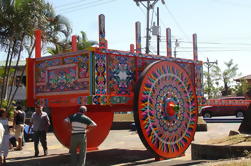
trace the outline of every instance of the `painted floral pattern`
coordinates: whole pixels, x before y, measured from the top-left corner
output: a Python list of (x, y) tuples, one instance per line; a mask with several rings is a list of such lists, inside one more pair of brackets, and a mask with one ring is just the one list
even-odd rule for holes
[(85, 54), (81, 55), (68, 57), (64, 57), (53, 60), (38, 62), (36, 66), (36, 93), (39, 94), (58, 92), (60, 93), (65, 92), (77, 91), (82, 90), (88, 91), (89, 89), (89, 56), (88, 54)]
[(133, 87), (135, 82), (135, 68), (136, 70), (135, 64), (135, 60), (133, 57), (117, 56), (109, 56), (108, 67), (109, 71), (109, 80), (108, 84), (110, 93), (116, 95), (131, 95), (129, 94), (133, 91)]

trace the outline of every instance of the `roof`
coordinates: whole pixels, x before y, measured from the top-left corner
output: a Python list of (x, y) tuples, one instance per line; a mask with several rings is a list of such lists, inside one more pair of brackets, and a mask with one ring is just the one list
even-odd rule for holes
[(251, 74), (246, 76), (245, 76), (235, 79), (235, 81), (240, 82), (242, 80), (251, 80)]

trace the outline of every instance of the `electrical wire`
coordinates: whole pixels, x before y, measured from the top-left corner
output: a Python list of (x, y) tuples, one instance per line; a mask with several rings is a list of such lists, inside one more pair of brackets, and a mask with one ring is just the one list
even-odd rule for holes
[(232, 6), (237, 7), (246, 8), (250, 9), (251, 7), (251, 5), (247, 4), (239, 3), (240, 2), (235, 2), (223, 0), (210, 0), (216, 3), (219, 3)]
[[(250, 46), (251, 48), (251, 43), (231, 43), (217, 42), (212, 42), (202, 41), (198, 41), (199, 44), (214, 45), (231, 45), (246, 46)], [(184, 43), (192, 44), (194, 42), (189, 41), (185, 41), (181, 39), (179, 39), (179, 42)], [(162, 40), (162, 42), (166, 42), (165, 38), (166, 38), (165, 36), (161, 36)], [(174, 41), (175, 40), (171, 41), (174, 42)]]
[(80, 8), (88, 6), (95, 4), (97, 4), (101, 1), (105, 1), (103, 0), (95, 0), (91, 2), (87, 2), (85, 0), (84, 3), (73, 4), (73, 6), (66, 6), (66, 8), (58, 9), (58, 10), (62, 12), (66, 12), (70, 10), (74, 10)]
[(67, 3), (56, 6), (55, 7), (55, 8), (60, 9), (66, 7), (75, 6), (87, 1), (88, 0), (77, 0), (79, 1)]
[(139, 6), (140, 11), (144, 14), (143, 15), (147, 16), (146, 15), (146, 14), (143, 9)]
[(76, 12), (83, 9), (95, 7), (108, 4), (113, 2), (118, 0), (110, 0), (100, 3), (97, 2), (103, 1), (105, 0), (97, 0), (90, 4), (90, 3), (86, 5), (82, 5), (77, 7), (70, 8), (65, 10), (58, 11), (61, 13), (67, 13)]
[(179, 23), (175, 17), (172, 13), (167, 6), (166, 2), (165, 5), (164, 3), (165, 8), (171, 17), (174, 21), (178, 28), (183, 34), (186, 39), (189, 40), (191, 39), (189, 37), (183, 29), (181, 25)]

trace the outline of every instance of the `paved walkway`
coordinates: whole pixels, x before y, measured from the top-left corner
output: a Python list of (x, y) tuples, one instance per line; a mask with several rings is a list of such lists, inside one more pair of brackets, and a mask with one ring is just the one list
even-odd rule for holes
[[(152, 156), (145, 148), (141, 142), (136, 132), (132, 132), (127, 130), (112, 130), (105, 141), (100, 147), (100, 151), (90, 152), (87, 155), (87, 166), (104, 166), (115, 165), (119, 166), (130, 165), (144, 165), (148, 166), (150, 165), (154, 166), (167, 165), (182, 165), (190, 163), (189, 165), (197, 163), (201, 161), (191, 161), (191, 153), (190, 148), (186, 151), (186, 155), (183, 157), (157, 162), (155, 162)], [(48, 133), (48, 143), (49, 155), (45, 157), (42, 156), (34, 159), (33, 142), (26, 143), (22, 151), (10, 151), (7, 162), (9, 166), (68, 166), (69, 160), (68, 149), (64, 147), (60, 144), (52, 133)], [(218, 137), (227, 136), (230, 130), (237, 130), (239, 126), (239, 123), (231, 124), (217, 124), (208, 124), (208, 132), (198, 132), (196, 133), (194, 142), (203, 142)], [(42, 152), (41, 146), (40, 151)]]

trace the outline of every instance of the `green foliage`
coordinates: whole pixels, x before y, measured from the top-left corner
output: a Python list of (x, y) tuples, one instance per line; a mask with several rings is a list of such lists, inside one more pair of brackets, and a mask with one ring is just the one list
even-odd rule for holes
[[(54, 9), (49, 3), (44, 0), (0, 0), (0, 50), (7, 53), (7, 64), (4, 70), (3, 75), (3, 80), (1, 96), (1, 106), (7, 86), (7, 82), (9, 79), (9, 73), (10, 66), (8, 61), (11, 61), (15, 56), (19, 60), (24, 47), (27, 51), (30, 58), (34, 49), (35, 43), (34, 34), (34, 30), (39, 29), (43, 31), (43, 38), (44, 43), (51, 43), (56, 44), (60, 43), (65, 40), (70, 36), (71, 31), (71, 27), (68, 20), (64, 17), (60, 15), (56, 15)], [(9, 100), (9, 106), (12, 100)], [(16, 69), (17, 66), (13, 67)], [(12, 98), (15, 96), (10, 97)]]
[(13, 101), (11, 106), (8, 108), (8, 101), (7, 100), (3, 100), (2, 107), (5, 108), (9, 115), (10, 120), (11, 119), (14, 118), (14, 106), (15, 102)]
[[(55, 45), (54, 47), (51, 47), (47, 49), (48, 53), (52, 54), (53, 55), (65, 52), (67, 52), (71, 51), (72, 47), (71, 49), (71, 41), (67, 40), (66, 40), (56, 44)], [(80, 31), (81, 35), (76, 38), (78, 39), (77, 46), (78, 50), (82, 50), (87, 49), (97, 44), (97, 42), (95, 41), (88, 40), (86, 33), (84, 31)]]
[[(0, 67), (0, 78), (4, 77), (4, 67)], [(14, 68), (10, 68), (10, 73), (13, 73), (14, 72)]]
[(219, 96), (220, 96), (220, 88), (221, 74), (221, 70), (217, 64), (215, 64), (210, 68), (212, 69), (208, 72), (209, 71), (204, 71), (204, 91), (206, 95), (207, 93), (208, 98), (215, 98)]
[(234, 95), (240, 95), (244, 94), (245, 88), (245, 84), (241, 83), (241, 84), (234, 85), (235, 81), (233, 80), (238, 74), (238, 66), (236, 63), (235, 65), (232, 59), (229, 61), (224, 63), (226, 67), (226, 69), (222, 71), (220, 67), (216, 64), (215, 64), (209, 69), (211, 69), (208, 74), (208, 71), (204, 71), (204, 91), (206, 95), (207, 93), (208, 98), (216, 98), (221, 96)]
[(238, 65), (233, 63), (233, 59), (232, 59), (228, 62), (223, 63), (225, 64), (227, 68), (224, 70), (222, 74), (223, 84), (222, 96), (232, 95), (233, 93), (233, 89), (232, 84), (233, 80), (238, 74), (237, 75), (238, 69)]
[(249, 85), (245, 93), (245, 96), (249, 98), (250, 101), (251, 99), (251, 85)]
[(240, 83), (237, 84), (234, 88), (235, 89), (233, 89), (236, 96), (245, 96), (246, 92), (247, 93), (249, 86), (247, 80), (240, 80)]
[(87, 49), (88, 48), (92, 47), (92, 46), (97, 44), (97, 43), (96, 41), (92, 41), (88, 40), (86, 33), (83, 31), (79, 32), (82, 34), (79, 36), (78, 37), (78, 44), (77, 46), (79, 50)]

